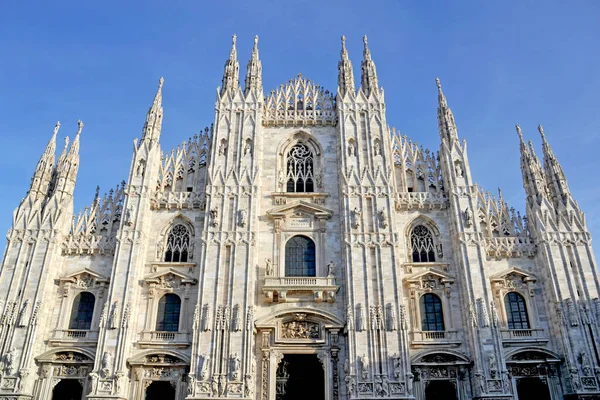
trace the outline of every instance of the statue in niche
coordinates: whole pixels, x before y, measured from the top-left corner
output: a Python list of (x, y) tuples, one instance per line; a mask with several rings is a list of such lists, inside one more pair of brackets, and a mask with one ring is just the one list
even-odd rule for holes
[(469, 207), (467, 207), (464, 212), (464, 216), (465, 224), (467, 227), (471, 227), (473, 224), (473, 213)]
[(243, 151), (244, 156), (252, 155), (251, 154), (251, 141), (249, 140), (247, 140), (244, 149), (244, 153)]
[(144, 159), (140, 159), (137, 166), (136, 171), (136, 176), (141, 177), (142, 177), (145, 171), (145, 168), (146, 164)]
[(374, 144), (374, 155), (376, 156), (380, 156), (381, 154), (381, 146), (379, 140), (376, 140)]
[(103, 354), (101, 362), (101, 373), (103, 378), (107, 378), (110, 374), (112, 361), (112, 353), (109, 351), (105, 351)]
[(322, 188), (323, 186), (323, 178), (324, 176), (322, 171), (320, 169), (316, 174), (315, 178), (316, 184), (318, 188)]
[(381, 210), (378, 214), (381, 226), (383, 227), (381, 228), (387, 228), (388, 224), (387, 220), (387, 216), (385, 212), (386, 211)]
[(15, 348), (13, 348), (6, 354), (5, 359), (6, 363), (5, 366), (6, 372), (8, 375), (12, 375), (14, 371), (15, 367), (16, 360), (18, 356), (18, 350)]
[(227, 143), (226, 139), (222, 139), (220, 143), (220, 145), (218, 151), (219, 156), (223, 156), (226, 154), (227, 148)]
[(369, 366), (369, 361), (368, 357), (364, 354), (361, 356), (359, 356), (359, 364), (361, 368), (362, 380), (367, 380), (369, 376), (369, 370), (368, 372)]
[(329, 279), (330, 278), (335, 277), (335, 269), (336, 267), (334, 262), (332, 261), (330, 261), (327, 265), (327, 270)]
[(239, 378), (239, 374), (241, 366), (241, 361), (238, 353), (234, 353), (234, 354), (230, 356), (231, 370), (231, 374), (232, 378), (236, 380)]
[(352, 226), (355, 230), (356, 229), (360, 226), (360, 220), (362, 213), (362, 211), (356, 207), (355, 207), (352, 212)]
[(392, 357), (393, 365), (393, 371), (395, 379), (399, 379), (400, 378), (401, 370), (401, 360), (399, 356), (395, 353)]
[(280, 169), (278, 176), (278, 182), (281, 187), (283, 187), (285, 183), (285, 175), (283, 171), (281, 170)]
[(208, 370), (209, 366), (210, 358), (208, 355), (201, 355), (202, 359), (202, 365), (200, 373), (200, 378), (203, 380), (205, 380), (208, 374)]
[(247, 211), (244, 209), (243, 209), (239, 211), (239, 226), (243, 228), (244, 227), (247, 225)]
[(218, 226), (218, 222), (219, 210), (218, 206), (214, 206), (216, 207), (211, 208), (210, 212), (211, 220), (211, 225), (214, 227)]
[(461, 162), (457, 160), (455, 163), (455, 170), (457, 177), (463, 177), (464, 172), (462, 167), (462, 163)]
[(273, 276), (273, 264), (271, 259), (270, 258), (266, 258), (265, 260), (266, 268), (266, 276)]
[(443, 258), (443, 247), (441, 243), (440, 243), (436, 245), (437, 253), (437, 254), (440, 259)]
[(356, 149), (353, 141), (349, 141), (348, 148), (348, 156), (350, 157), (354, 157), (356, 152)]
[(350, 370), (350, 365), (349, 360), (347, 357), (344, 362), (343, 369), (345, 374), (349, 374)]
[(349, 398), (353, 395), (356, 390), (356, 382), (355, 378), (351, 375), (347, 375), (345, 379), (346, 384), (347, 394)]

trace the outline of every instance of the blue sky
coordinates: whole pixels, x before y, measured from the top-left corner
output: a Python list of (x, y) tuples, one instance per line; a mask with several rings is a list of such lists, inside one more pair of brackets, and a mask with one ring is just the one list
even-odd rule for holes
[(567, 175), (572, 192), (586, 214), (591, 233), (600, 238), (599, 144), (600, 114), (596, 109), (600, 90), (599, 68), (600, 3), (596, 1), (370, 1), (238, 1), (216, 2), (147, 0), (143, 2), (6, 2), (0, 15), (0, 73), (3, 78), (0, 100), (0, 168), (4, 173), (0, 183), (0, 233), (9, 230), (12, 212), (27, 191), (31, 175), (57, 120), (62, 121), (59, 148), (65, 135), (74, 136), (79, 117), (86, 123), (81, 140), (81, 164), (75, 196), (76, 211), (91, 201), (97, 184), (103, 193), (128, 176), (133, 139), (139, 136), (160, 75), (165, 77), (162, 146), (168, 150), (212, 122), (216, 89), (219, 84), (233, 33), (237, 34), (242, 77), (252, 48), (253, 36), (258, 33), (264, 85), (266, 92), (300, 73), (335, 92), (341, 35), (345, 33), (356, 79), (360, 82), (361, 38), (366, 32), (381, 84), (385, 87), (388, 123), (432, 150), (438, 148), (435, 77), (439, 75), (462, 137), (467, 140), (473, 179), (494, 193), (501, 186), (506, 202), (523, 212), (525, 207), (514, 123), (520, 124), (527, 139), (532, 139), (541, 155), (537, 124), (541, 123)]

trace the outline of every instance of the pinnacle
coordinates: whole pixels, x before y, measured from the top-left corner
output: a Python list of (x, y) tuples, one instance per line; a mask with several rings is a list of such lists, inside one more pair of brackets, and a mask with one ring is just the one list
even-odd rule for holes
[(547, 143), (544, 131), (542, 125), (540, 125), (542, 124), (538, 125), (538, 130), (541, 136), (542, 140), (543, 143)]

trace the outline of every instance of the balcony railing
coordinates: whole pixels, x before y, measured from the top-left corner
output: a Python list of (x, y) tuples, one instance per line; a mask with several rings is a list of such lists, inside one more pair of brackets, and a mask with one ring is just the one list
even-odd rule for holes
[(80, 343), (93, 343), (97, 341), (98, 337), (98, 331), (94, 330), (65, 329), (56, 329), (53, 333), (52, 338), (50, 338), (50, 343), (52, 344), (71, 343), (75, 342)]
[(506, 342), (530, 342), (549, 341), (543, 329), (517, 329), (513, 330), (507, 329), (503, 329), (501, 332), (502, 339)]
[(154, 331), (153, 331), (145, 331), (141, 333), (141, 339), (138, 343), (143, 346), (146, 345), (154, 345), (158, 344), (162, 345), (178, 347), (186, 347), (191, 345), (190, 334), (187, 332)]
[(446, 344), (461, 343), (458, 339), (457, 331), (413, 331), (411, 334), (413, 344)]
[(335, 281), (335, 277), (267, 277), (262, 289), (268, 302), (285, 302), (288, 294), (297, 293), (312, 293), (315, 301), (318, 302), (324, 301), (331, 302), (335, 302), (335, 296), (339, 288)]

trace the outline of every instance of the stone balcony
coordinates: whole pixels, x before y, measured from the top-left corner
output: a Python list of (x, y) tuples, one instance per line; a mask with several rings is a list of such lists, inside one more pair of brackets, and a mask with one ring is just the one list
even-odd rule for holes
[(416, 346), (427, 345), (460, 345), (461, 341), (459, 340), (457, 331), (412, 331), (410, 334), (411, 340), (411, 344)]
[(505, 346), (518, 345), (529, 343), (529, 344), (540, 343), (540, 344), (548, 342), (548, 338), (544, 330), (545, 329), (518, 329), (516, 330), (502, 329), (501, 332), (502, 341)]
[(335, 277), (267, 277), (265, 280), (262, 290), (265, 295), (266, 302), (285, 302), (288, 296), (292, 294), (311, 294), (315, 302), (321, 302), (325, 301), (331, 303), (335, 302), (336, 294), (340, 287), (335, 282)]
[(150, 347), (170, 347), (183, 348), (191, 346), (191, 337), (190, 333), (186, 332), (155, 331), (142, 331), (140, 341), (139, 339), (138, 344), (141, 348)]
[(73, 344), (75, 343), (82, 346), (91, 345), (95, 346), (97, 344), (98, 336), (98, 331), (96, 330), (63, 329), (57, 329), (53, 331), (52, 337), (49, 339), (49, 343), (54, 346)]

